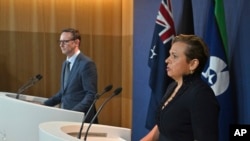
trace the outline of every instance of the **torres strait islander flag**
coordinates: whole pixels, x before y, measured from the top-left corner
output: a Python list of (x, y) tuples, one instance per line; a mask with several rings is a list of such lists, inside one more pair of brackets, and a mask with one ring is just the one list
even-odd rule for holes
[(217, 98), (220, 105), (219, 131), (220, 138), (218, 139), (221, 141), (229, 141), (229, 127), (233, 120), (232, 95), (230, 87), (229, 69), (227, 57), (227, 39), (225, 19), (224, 13), (223, 0), (214, 0), (211, 5), (208, 17), (207, 28), (204, 39), (207, 44), (209, 48), (210, 54), (210, 58), (206, 68), (205, 69), (202, 74), (205, 81), (210, 85), (214, 92)]

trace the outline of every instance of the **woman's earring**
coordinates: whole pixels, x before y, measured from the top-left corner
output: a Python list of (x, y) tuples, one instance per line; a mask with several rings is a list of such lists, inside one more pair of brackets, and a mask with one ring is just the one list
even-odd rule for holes
[(192, 70), (190, 70), (190, 74), (193, 74), (194, 71)]

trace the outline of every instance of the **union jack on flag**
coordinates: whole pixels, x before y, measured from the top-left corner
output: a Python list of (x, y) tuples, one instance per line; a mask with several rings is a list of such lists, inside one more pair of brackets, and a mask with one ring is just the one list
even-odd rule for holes
[(157, 16), (156, 23), (163, 27), (164, 27), (160, 33), (159, 34), (160, 37), (164, 44), (166, 43), (173, 38), (175, 32), (174, 27), (173, 16), (171, 12), (172, 11), (171, 8), (170, 0), (167, 0), (166, 2), (163, 0), (161, 3), (159, 11)]

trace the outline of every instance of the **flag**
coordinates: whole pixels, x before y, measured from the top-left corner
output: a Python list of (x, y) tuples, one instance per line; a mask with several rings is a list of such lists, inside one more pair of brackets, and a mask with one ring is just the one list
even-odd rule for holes
[(204, 39), (207, 44), (209, 48), (210, 56), (209, 61), (207, 65), (202, 74), (202, 76), (204, 79), (210, 86), (213, 90), (217, 98), (220, 105), (219, 129), (219, 141), (229, 141), (229, 125), (233, 122), (234, 118), (233, 119), (232, 96), (230, 82), (229, 68), (228, 63), (226, 51), (227, 51), (227, 39), (225, 19), (224, 12), (223, 4), (223, 0), (216, 0), (212, 2), (209, 10), (207, 26)]
[(148, 65), (151, 70), (150, 71), (149, 85), (151, 89), (151, 95), (147, 113), (146, 126), (147, 129), (152, 129), (156, 122), (155, 118), (157, 109), (160, 103), (161, 99), (165, 92), (167, 86), (172, 80), (171, 78), (167, 77), (165, 59), (169, 56), (169, 52), (171, 45), (172, 38), (174, 37), (175, 33), (174, 23), (173, 18), (171, 6), (171, 1), (169, 0), (162, 0), (160, 6), (156, 20), (154, 32), (150, 50), (149, 54)]
[[(176, 33), (177, 35), (180, 34), (194, 34), (194, 27), (193, 20), (193, 16), (192, 1), (190, 0), (183, 0), (182, 6), (181, 17), (180, 16), (180, 21), (178, 25), (176, 23), (175, 25), (176, 29)], [(181, 9), (177, 9), (180, 11)]]

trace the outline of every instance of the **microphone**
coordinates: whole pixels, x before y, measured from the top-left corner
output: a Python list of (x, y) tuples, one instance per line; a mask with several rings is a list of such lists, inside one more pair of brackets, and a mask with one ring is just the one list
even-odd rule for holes
[(19, 98), (20, 93), (21, 93), (27, 89), (32, 86), (37, 82), (42, 79), (42, 75), (38, 74), (37, 75), (33, 77), (26, 83), (21, 87), (19, 88), (16, 96), (16, 99), (20, 99)]
[(84, 141), (86, 141), (89, 130), (94, 121), (99, 114), (100, 112), (103, 108), (105, 104), (115, 96), (119, 94), (122, 90), (121, 86), (120, 88), (119, 86), (113, 93), (113, 94), (106, 99), (99, 108), (94, 116), (89, 124), (88, 128), (87, 129), (85, 134)]
[(103, 91), (99, 94), (96, 94), (95, 98), (92, 104), (85, 115), (82, 122), (79, 133), (78, 134), (78, 139), (82, 138), (81, 137), (81, 135), (84, 123), (86, 119), (89, 115), (89, 114), (97, 100), (105, 93), (111, 90), (113, 86), (111, 85), (109, 85), (105, 87)]

